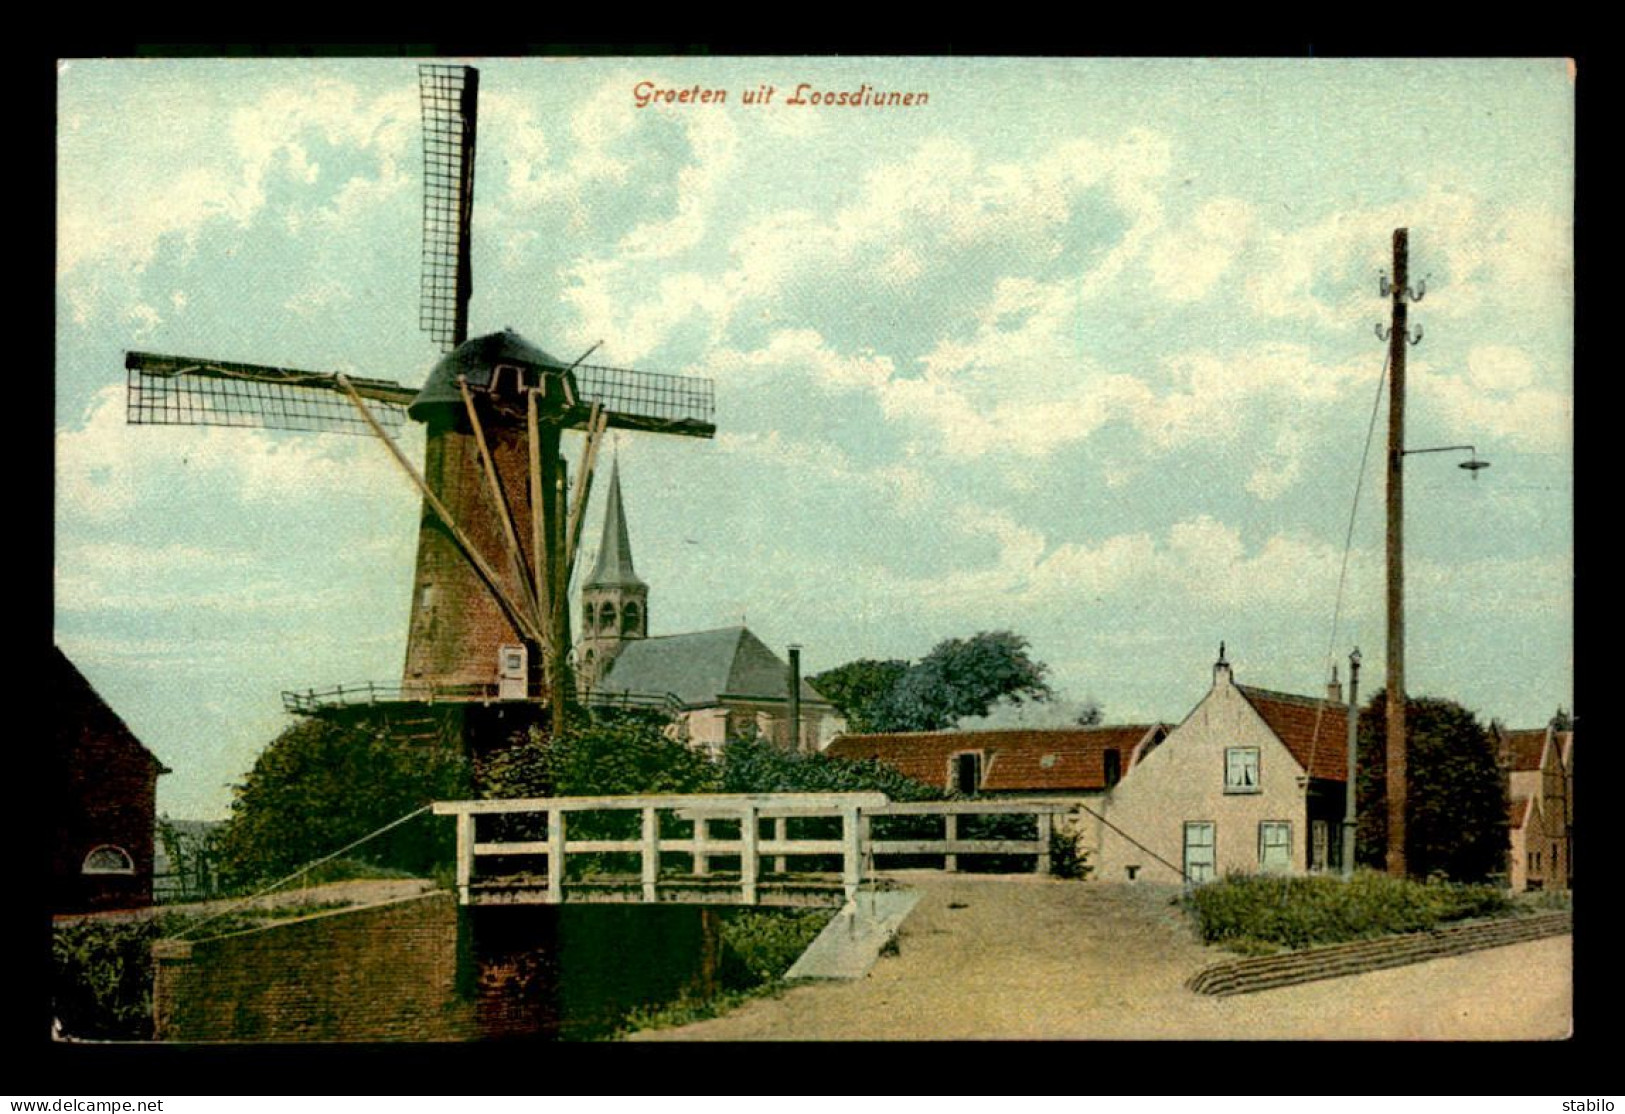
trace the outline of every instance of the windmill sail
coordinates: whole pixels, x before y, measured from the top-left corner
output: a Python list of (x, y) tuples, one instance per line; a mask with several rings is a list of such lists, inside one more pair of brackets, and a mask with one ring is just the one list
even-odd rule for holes
[(702, 437), (714, 437), (714, 385), (711, 379), (630, 370), (604, 366), (581, 364), (573, 369), (583, 402), (600, 404), (607, 413), (608, 427)]
[(447, 352), (464, 342), (468, 335), (468, 307), (472, 288), (469, 252), (475, 164), (475, 140), (477, 127), (478, 71), (468, 66), (424, 64), (419, 67), (423, 130), (424, 176), (422, 272), (420, 326)]
[[(139, 425), (204, 425), (369, 435), (374, 433), (343, 389), (336, 374), (191, 357), (132, 352), (127, 353), (127, 422)], [(405, 409), (416, 392), (390, 381), (346, 376), (346, 381), (367, 401), (374, 417), (384, 428), (397, 429), (404, 425)]]

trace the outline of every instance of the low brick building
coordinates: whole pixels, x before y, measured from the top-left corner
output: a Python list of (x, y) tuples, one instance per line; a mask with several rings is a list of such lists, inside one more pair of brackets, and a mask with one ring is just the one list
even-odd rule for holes
[(152, 903), (157, 778), (168, 770), (131, 732), (60, 649), (52, 647), (48, 672), (55, 716), (49, 774), (50, 813), (53, 821), (52, 878), (52, 910), (65, 913), (148, 906)]
[(1101, 795), (1114, 787), (1141, 756), (1155, 746), (1168, 732), (1164, 724), (841, 735), (825, 751), (833, 757), (877, 760), (916, 780), (938, 788), (972, 794), (997, 794), (1030, 797), (1073, 797)]

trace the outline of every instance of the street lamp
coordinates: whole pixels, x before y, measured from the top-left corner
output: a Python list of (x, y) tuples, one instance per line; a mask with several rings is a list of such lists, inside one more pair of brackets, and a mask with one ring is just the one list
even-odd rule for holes
[(1459, 465), (1475, 475), (1489, 464), (1478, 459), (1473, 445), (1408, 450), (1404, 448), (1405, 364), (1406, 347), (1422, 341), (1421, 327), (1412, 332), (1407, 323), (1409, 302), (1423, 300), (1426, 278), (1413, 289), (1408, 282), (1408, 228), (1395, 229), (1392, 240), (1393, 280), (1381, 276), (1378, 293), (1391, 299), (1391, 320), (1388, 329), (1377, 326), (1378, 335), (1389, 342), (1390, 405), (1388, 439), (1387, 504), (1387, 655), (1386, 720), (1387, 872), (1393, 876), (1405, 877), (1406, 745), (1406, 705), (1404, 673), (1403, 542), (1403, 457), (1413, 454), (1467, 450), (1471, 459)]

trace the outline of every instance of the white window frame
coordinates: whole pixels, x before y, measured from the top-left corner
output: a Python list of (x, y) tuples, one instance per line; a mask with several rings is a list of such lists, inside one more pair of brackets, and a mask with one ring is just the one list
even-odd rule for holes
[[(1226, 748), (1224, 754), (1224, 793), (1229, 794), (1255, 794), (1261, 792), (1261, 748), (1254, 746), (1235, 746)], [(1247, 765), (1245, 757), (1251, 755), (1252, 784), (1246, 784)]]
[[(136, 873), (133, 857), (124, 848), (111, 844), (103, 844), (95, 847), (86, 855), (81, 868), (81, 873), (89, 875), (132, 875)], [(92, 866), (92, 859), (102, 852), (111, 852), (120, 857), (125, 865), (114, 867)]]
[[(1292, 822), (1284, 820), (1268, 820), (1260, 822), (1258, 828), (1259, 838), (1258, 851), (1260, 871), (1268, 873), (1289, 872), (1292, 868), (1293, 859), (1292, 850)], [(1269, 862), (1268, 853), (1273, 848), (1282, 852), (1278, 862), (1273, 863)], [(1273, 834), (1285, 837), (1272, 842), (1269, 837)]]
[[(1183, 825), (1182, 845), (1183, 867), (1187, 880), (1192, 883), (1204, 883), (1217, 879), (1217, 824), (1212, 821), (1185, 821)], [(1205, 829), (1209, 837), (1207, 843), (1191, 843), (1193, 829), (1199, 831)], [(1205, 848), (1209, 854), (1206, 862), (1193, 861), (1192, 848)]]

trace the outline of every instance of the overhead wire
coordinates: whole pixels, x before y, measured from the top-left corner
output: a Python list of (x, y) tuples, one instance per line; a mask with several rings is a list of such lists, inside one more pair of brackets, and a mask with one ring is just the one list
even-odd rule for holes
[[(1351, 505), (1335, 595), (1325, 663), (1334, 668), (1335, 649), (1345, 591), (1353, 537), (1381, 401), (1386, 387), (1391, 356), (1385, 354), (1369, 420)], [(1315, 721), (1311, 737), (1309, 772), (1311, 778), (1318, 745), (1320, 727), (1326, 705), (1326, 701), (1317, 701)]]

